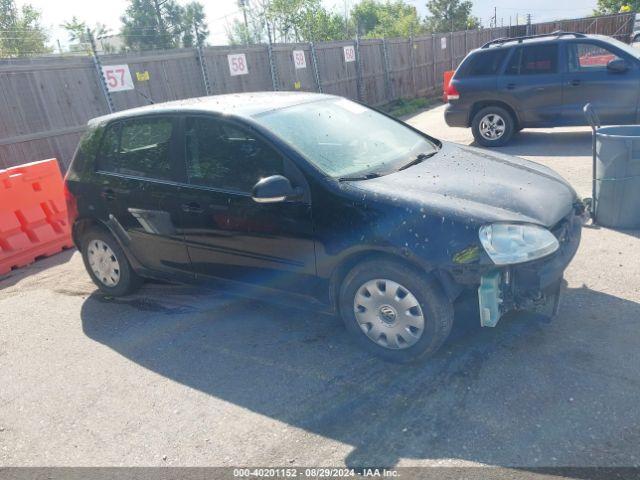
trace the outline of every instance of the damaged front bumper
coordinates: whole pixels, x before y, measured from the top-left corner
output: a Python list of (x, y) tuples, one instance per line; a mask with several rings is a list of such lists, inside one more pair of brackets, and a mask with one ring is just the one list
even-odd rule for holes
[(573, 258), (578, 248), (581, 236), (582, 217), (575, 215), (559, 223), (552, 231), (561, 245), (557, 251), (545, 258), (521, 264), (497, 267), (481, 275), (478, 291), (478, 300), (480, 311), (481, 326), (494, 327), (503, 315), (511, 311), (518, 310), (535, 311), (547, 317), (554, 317), (559, 307), (562, 280), (565, 269)]

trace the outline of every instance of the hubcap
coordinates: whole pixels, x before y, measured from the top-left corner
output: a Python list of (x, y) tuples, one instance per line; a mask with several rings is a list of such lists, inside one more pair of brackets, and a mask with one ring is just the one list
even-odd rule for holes
[(113, 287), (118, 284), (120, 277), (120, 268), (119, 263), (113, 251), (106, 243), (101, 240), (92, 240), (87, 247), (87, 255), (90, 266), (96, 277), (106, 286)]
[(357, 290), (354, 300), (354, 310), (356, 319), (359, 325), (368, 338), (379, 345), (391, 349), (403, 349), (411, 347), (420, 339), (424, 331), (424, 315), (417, 298), (405, 287), (396, 282), (386, 279), (374, 279), (365, 283)]
[(496, 140), (503, 136), (506, 129), (506, 125), (504, 120), (501, 116), (497, 114), (492, 113), (484, 116), (481, 120), (479, 126), (479, 130), (482, 137), (488, 140)]

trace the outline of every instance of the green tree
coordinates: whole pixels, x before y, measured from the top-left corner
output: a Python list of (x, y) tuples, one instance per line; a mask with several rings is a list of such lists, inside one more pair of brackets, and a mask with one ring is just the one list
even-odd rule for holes
[(323, 6), (321, 0), (272, 0), (269, 4), (266, 14), (266, 20), (273, 32), (274, 40), (286, 42), (297, 41), (331, 40), (341, 38), (344, 31), (344, 19), (337, 14), (327, 11)]
[(595, 15), (602, 15), (620, 13), (620, 12), (629, 11), (635, 12), (638, 8), (638, 2), (634, 0), (598, 0), (596, 9), (594, 12)]
[(420, 33), (422, 29), (416, 8), (412, 5), (408, 5), (402, 0), (398, 0), (382, 2), (378, 0), (363, 0), (352, 9), (351, 14), (352, 21), (355, 25), (360, 35), (371, 37), (406, 37)]
[(473, 6), (471, 0), (431, 0), (427, 3), (427, 7), (432, 15), (426, 19), (426, 23), (427, 29), (432, 32), (456, 31), (461, 30), (477, 28), (479, 25), (479, 20), (470, 14)]
[[(203, 5), (201, 3), (194, 1), (186, 5), (184, 9), (184, 17), (183, 21), (185, 28), (182, 41), (184, 47), (191, 47), (198, 43), (203, 43), (208, 36), (209, 32)], [(197, 31), (197, 40), (195, 36)]]
[(14, 0), (0, 0), (0, 56), (5, 57), (35, 54), (42, 53), (48, 53), (52, 51), (46, 44), (48, 37), (46, 32), (40, 23), (40, 12), (29, 4), (25, 4), (18, 10)]
[(69, 20), (60, 25), (60, 26), (67, 31), (72, 50), (81, 50), (90, 51), (90, 40), (87, 33), (87, 29), (90, 28), (95, 39), (96, 38), (108, 34), (108, 30), (104, 24), (97, 23), (94, 27), (89, 27), (86, 22), (79, 20), (75, 15)]
[(208, 29), (202, 4), (194, 1), (185, 7), (180, 6), (175, 0), (131, 0), (121, 20), (123, 25), (122, 32), (127, 47), (133, 49), (161, 49), (174, 48), (182, 46), (192, 46), (194, 42), (194, 28), (197, 27), (200, 39), (204, 40), (208, 34)]

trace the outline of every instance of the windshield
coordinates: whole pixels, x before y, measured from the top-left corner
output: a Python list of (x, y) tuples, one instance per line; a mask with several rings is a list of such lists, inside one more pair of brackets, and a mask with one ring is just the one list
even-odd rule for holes
[(338, 178), (357, 174), (372, 173), (383, 174), (396, 170), (420, 154), (430, 155), (437, 151), (437, 147), (426, 138), (403, 125), (381, 114), (349, 100), (337, 98), (301, 104), (260, 114), (255, 117), (256, 121), (294, 147), (319, 169), (327, 175)]

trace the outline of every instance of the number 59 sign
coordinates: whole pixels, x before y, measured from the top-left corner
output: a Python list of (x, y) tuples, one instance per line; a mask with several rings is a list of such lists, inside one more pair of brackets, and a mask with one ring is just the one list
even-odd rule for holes
[(230, 73), (231, 76), (242, 75), (248, 74), (248, 68), (245, 53), (241, 53), (239, 54), (228, 54), (228, 61)]
[(114, 65), (102, 66), (103, 75), (107, 85), (108, 91), (111, 92), (130, 90), (134, 89), (134, 84), (129, 69), (128, 65)]

